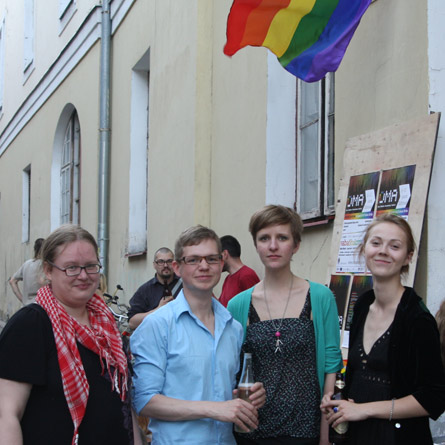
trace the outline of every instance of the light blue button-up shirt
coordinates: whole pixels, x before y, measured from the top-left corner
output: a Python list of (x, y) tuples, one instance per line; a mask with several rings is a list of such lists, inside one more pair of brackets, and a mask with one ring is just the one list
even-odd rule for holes
[[(195, 401), (224, 401), (232, 399), (232, 391), (235, 386), (235, 377), (239, 367), (239, 357), (243, 336), (242, 327), (220, 303), (213, 299), (212, 305), (215, 316), (215, 330), (213, 335), (193, 313), (182, 291), (177, 298), (173, 301), (147, 316), (131, 336), (131, 351), (135, 358), (134, 371), (134, 406), (138, 413), (157, 393), (173, 398)], [(232, 431), (233, 424), (205, 418), (196, 420), (182, 421), (166, 421), (155, 419), (150, 419), (150, 429), (153, 434), (153, 445), (166, 445), (186, 443), (196, 445), (231, 445), (235, 443)]]

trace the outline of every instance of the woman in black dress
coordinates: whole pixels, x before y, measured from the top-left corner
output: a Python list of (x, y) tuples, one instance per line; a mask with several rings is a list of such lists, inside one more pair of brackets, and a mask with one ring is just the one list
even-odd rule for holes
[(329, 423), (334, 426), (349, 420), (350, 445), (378, 444), (423, 445), (432, 444), (428, 417), (438, 418), (445, 408), (445, 376), (441, 360), (439, 335), (435, 321), (413, 289), (402, 285), (401, 276), (407, 272), (415, 247), (413, 236), (409, 225), (405, 220), (392, 214), (385, 214), (374, 221), (367, 229), (360, 250), (373, 277), (373, 289), (360, 296), (355, 306), (349, 341), (349, 354), (344, 394), (348, 400), (331, 401), (329, 395), (324, 397), (321, 407)]

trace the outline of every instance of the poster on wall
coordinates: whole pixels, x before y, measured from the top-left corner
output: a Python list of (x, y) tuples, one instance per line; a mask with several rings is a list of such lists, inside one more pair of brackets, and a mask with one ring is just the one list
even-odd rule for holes
[(342, 347), (348, 347), (349, 341), (349, 333), (352, 320), (353, 312), (355, 304), (359, 296), (368, 290), (372, 289), (372, 275), (354, 275), (352, 281), (349, 299), (347, 310), (343, 337), (342, 342)]
[(364, 174), (350, 177), (342, 234), (338, 255), (336, 269), (336, 273), (365, 273), (366, 266), (360, 259), (358, 255), (357, 249), (362, 239), (365, 230), (374, 217), (377, 189), (380, 177), (380, 172), (372, 172)]
[(335, 298), (337, 306), (339, 319), (339, 329), (341, 330), (343, 326), (343, 322), (345, 309), (348, 297), (350, 291), (351, 275), (331, 275), (329, 287), (333, 294)]
[(383, 171), (379, 190), (376, 215), (379, 216), (382, 214), (389, 212), (394, 213), (407, 220), (408, 218), (409, 209), (416, 166), (414, 165), (407, 166)]

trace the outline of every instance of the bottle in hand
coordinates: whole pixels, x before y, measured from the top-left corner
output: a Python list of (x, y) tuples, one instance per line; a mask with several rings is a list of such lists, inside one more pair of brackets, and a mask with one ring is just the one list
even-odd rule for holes
[[(329, 428), (329, 442), (338, 445), (344, 445), (348, 444), (349, 439), (348, 430), (348, 422), (342, 422), (334, 428), (330, 425)], [(340, 400), (344, 399), (342, 395), (342, 390), (345, 384), (343, 378), (343, 374), (339, 372), (336, 375), (336, 380), (334, 389), (334, 393), (331, 400)]]
[[(237, 397), (247, 401), (250, 403), (249, 397), (251, 393), (251, 388), (254, 383), (253, 369), (252, 362), (252, 353), (245, 353), (244, 356), (243, 367), (241, 376), (238, 387)], [(247, 431), (243, 430), (236, 425), (234, 426), (235, 432), (240, 433), (246, 433)]]

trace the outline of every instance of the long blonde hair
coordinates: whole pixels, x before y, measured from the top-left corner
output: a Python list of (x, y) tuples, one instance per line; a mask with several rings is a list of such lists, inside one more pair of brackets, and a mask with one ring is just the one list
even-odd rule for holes
[(442, 361), (445, 367), (445, 300), (443, 300), (435, 316), (440, 336), (441, 350), (441, 355)]

